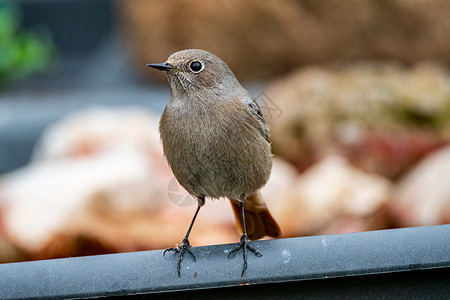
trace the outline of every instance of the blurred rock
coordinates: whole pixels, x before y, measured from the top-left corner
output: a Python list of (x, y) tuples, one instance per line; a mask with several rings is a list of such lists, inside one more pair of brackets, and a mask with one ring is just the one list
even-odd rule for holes
[(17, 249), (10, 240), (7, 239), (6, 235), (2, 232), (0, 235), (0, 263), (5, 263), (19, 261), (24, 260), (25, 258), (19, 249)]
[[(74, 224), (86, 219), (94, 212), (117, 211), (133, 212), (152, 209), (161, 201), (164, 194), (164, 176), (152, 178), (152, 169), (157, 169), (163, 156), (158, 146), (158, 137), (150, 135), (155, 131), (157, 119), (150, 115), (137, 110), (122, 111), (96, 109), (90, 111), (73, 115), (51, 127), (42, 139), (34, 162), (29, 166), (5, 176), (0, 180), (0, 199), (2, 206), (2, 220), (7, 234), (18, 246), (31, 255), (44, 256), (41, 252), (43, 248), (54, 247), (48, 245), (55, 236), (67, 230), (76, 236)], [(166, 171), (166, 179), (171, 174)], [(62, 251), (54, 255), (64, 255)]]
[[(0, 234), (0, 247), (11, 250), (0, 252), (0, 262), (25, 259), (38, 259), (162, 248), (172, 246), (180, 242), (194, 213), (195, 203), (184, 209), (168, 200), (168, 183), (174, 177), (164, 159), (157, 129), (158, 118), (140, 109), (116, 109), (96, 108), (71, 115), (51, 126), (44, 134), (36, 149), (33, 162), (29, 166), (0, 177)], [(208, 203), (199, 216), (193, 231), (192, 243), (196, 245), (202, 244), (234, 242), (239, 239), (231, 209), (224, 200), (214, 204)], [(228, 216), (222, 213), (224, 209), (230, 210)]]
[(392, 204), (392, 212), (395, 225), (401, 227), (434, 225), (450, 223), (450, 145), (444, 148), (432, 153), (424, 159), (401, 180), (395, 191), (395, 200)]
[[(284, 210), (289, 209), (291, 202), (286, 200), (282, 195), (292, 189), (298, 178), (298, 173), (294, 166), (280, 158), (274, 156), (273, 161), (273, 166), (270, 178), (267, 184), (261, 189), (261, 193), (273, 217), (280, 225), (286, 222), (281, 219), (286, 216), (283, 214)], [(287, 229), (283, 226), (281, 226), (282, 237), (285, 237), (289, 229)]]
[[(75, 113), (66, 117), (49, 127), (41, 137), (33, 156), (33, 161), (46, 160), (53, 160), (62, 158), (87, 156), (114, 148), (119, 148), (125, 145), (134, 147), (140, 151), (151, 154), (153, 158), (159, 158), (163, 156), (162, 147), (159, 146), (159, 134), (157, 130), (159, 117), (154, 115), (139, 107), (123, 109), (114, 109), (102, 107), (93, 107), (80, 113)], [(159, 162), (155, 159), (154, 162)]]
[(449, 77), (446, 70), (433, 65), (424, 64), (411, 68), (402, 68), (395, 65), (362, 64), (349, 67), (321, 68), (309, 68), (300, 70), (270, 85), (266, 92), (267, 97), (282, 113), (280, 117), (274, 117), (267, 119), (271, 124), (271, 137), (274, 153), (294, 163), (299, 170), (303, 170), (330, 153), (336, 153), (349, 159), (351, 163), (371, 173), (375, 173), (392, 178), (398, 178), (415, 163), (427, 154), (450, 141), (450, 92)]
[(416, 1), (401, 0), (395, 1), (374, 0), (364, 1), (352, 0), (348, 1), (332, 0), (324, 2), (311, 0), (265, 1), (220, 1), (180, 0), (176, 1), (140, 0), (117, 1), (118, 9), (123, 25), (122, 29), (137, 70), (145, 76), (163, 76), (146, 70), (145, 63), (162, 62), (172, 53), (178, 50), (189, 48), (200, 48), (213, 52), (227, 62), (239, 79), (254, 80), (285, 74), (301, 66), (311, 64), (368, 59), (379, 60), (394, 60), (411, 63), (421, 60), (436, 60), (450, 63), (450, 2), (446, 0)]
[(332, 155), (325, 158), (310, 168), (297, 178), (293, 186), (285, 192), (280, 192), (279, 203), (283, 208), (279, 208), (280, 224), (285, 236), (296, 236), (318, 234), (330, 234), (380, 229), (386, 228), (388, 224), (387, 204), (391, 197), (391, 185), (389, 181), (376, 175), (366, 173), (351, 166), (344, 158)]
[(16, 240), (19, 245), (32, 252), (40, 250), (48, 241), (50, 237), (64, 229), (77, 219), (84, 218), (93, 210), (132, 211), (137, 211), (150, 208), (157, 199), (152, 197), (155, 192), (156, 182), (152, 180), (150, 170), (145, 165), (149, 163), (145, 156), (134, 149), (116, 149), (116, 151), (109, 151), (81, 159), (52, 161), (37, 163), (6, 176), (0, 182), (0, 197), (5, 207), (3, 220), (8, 234)]

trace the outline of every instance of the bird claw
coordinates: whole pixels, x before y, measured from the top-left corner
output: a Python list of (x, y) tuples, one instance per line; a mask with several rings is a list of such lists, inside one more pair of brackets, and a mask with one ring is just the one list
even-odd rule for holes
[(180, 279), (181, 275), (181, 262), (183, 259), (184, 254), (186, 253), (190, 254), (194, 262), (196, 261), (196, 257), (195, 256), (190, 249), (191, 249), (191, 246), (189, 241), (186, 237), (179, 246), (171, 248), (167, 248), (163, 253), (164, 258), (167, 251), (168, 252), (173, 252), (178, 253), (178, 257), (177, 268), (178, 276)]
[(232, 254), (240, 250), (241, 249), (243, 249), (243, 258), (244, 262), (242, 271), (241, 276), (242, 277), (247, 267), (247, 263), (248, 251), (249, 250), (253, 253), (258, 257), (262, 257), (262, 254), (252, 246), (249, 243), (248, 238), (246, 234), (242, 234), (240, 242), (232, 251), (229, 252), (228, 257), (229, 258), (230, 258)]

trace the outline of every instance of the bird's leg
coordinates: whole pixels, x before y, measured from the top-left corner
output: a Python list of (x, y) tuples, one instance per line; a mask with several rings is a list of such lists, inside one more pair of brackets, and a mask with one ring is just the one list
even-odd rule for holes
[(201, 207), (204, 203), (204, 198), (199, 198), (198, 201), (198, 207), (195, 213), (187, 232), (182, 242), (179, 246), (172, 248), (168, 248), (163, 252), (163, 256), (165, 256), (166, 252), (172, 252), (178, 253), (178, 261), (177, 266), (178, 276), (180, 279), (181, 275), (181, 263), (183, 259), (184, 254), (186, 253), (190, 254), (193, 260), (193, 261), (197, 261), (195, 256), (190, 249), (191, 249), (191, 246), (189, 240), (189, 236), (194, 223), (199, 211)]
[(248, 237), (247, 237), (245, 221), (244, 210), (244, 203), (240, 202), (241, 211), (243, 228), (243, 234), (241, 237), (240, 242), (233, 250), (229, 252), (228, 257), (229, 258), (234, 252), (239, 251), (242, 247), (243, 251), (243, 258), (244, 262), (242, 271), (241, 276), (242, 277), (247, 267), (247, 263), (248, 251), (249, 250), (255, 254), (257, 256), (261, 258), (262, 254), (249, 244)]

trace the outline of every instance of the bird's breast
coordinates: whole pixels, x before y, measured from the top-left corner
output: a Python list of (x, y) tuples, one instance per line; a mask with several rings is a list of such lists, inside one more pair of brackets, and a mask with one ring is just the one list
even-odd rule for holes
[(253, 192), (265, 183), (269, 177), (272, 163), (269, 143), (265, 140), (258, 128), (259, 123), (244, 111), (235, 109), (233, 105), (229, 107), (213, 107), (208, 110), (201, 110), (194, 112), (186, 110), (182, 112), (166, 107), (160, 121), (160, 133), (165, 155), (178, 181), (191, 193), (198, 196), (227, 197), (236, 197), (238, 193), (242, 194)]

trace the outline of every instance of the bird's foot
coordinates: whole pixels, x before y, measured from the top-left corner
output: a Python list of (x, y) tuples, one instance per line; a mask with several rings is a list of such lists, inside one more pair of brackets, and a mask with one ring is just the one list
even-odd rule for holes
[(243, 258), (244, 262), (242, 271), (241, 276), (242, 277), (247, 267), (247, 263), (248, 251), (249, 250), (255, 254), (256, 256), (261, 257), (262, 255), (260, 252), (250, 245), (248, 239), (247, 234), (243, 234), (241, 237), (240, 243), (231, 251), (229, 252), (228, 257), (229, 258), (234, 253), (238, 251), (242, 248), (243, 250)]
[(190, 249), (191, 249), (191, 246), (189, 241), (186, 237), (184, 240), (183, 238), (182, 244), (176, 247), (172, 248), (167, 248), (163, 253), (164, 258), (167, 251), (168, 252), (173, 252), (178, 253), (178, 259), (177, 266), (178, 276), (180, 279), (181, 275), (181, 263), (183, 259), (184, 254), (186, 253), (190, 254), (193, 260), (193, 261), (197, 261), (195, 256)]

